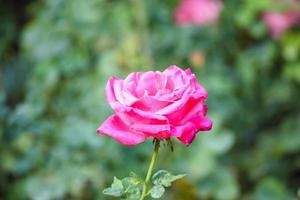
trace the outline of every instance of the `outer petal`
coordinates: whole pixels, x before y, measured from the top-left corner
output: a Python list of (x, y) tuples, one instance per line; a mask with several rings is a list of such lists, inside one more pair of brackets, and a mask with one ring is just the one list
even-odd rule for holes
[(190, 84), (194, 91), (193, 90), (192, 96), (195, 98), (200, 98), (204, 100), (206, 100), (207, 96), (208, 96), (207, 92), (204, 87), (203, 87), (199, 84), (195, 75), (195, 73), (194, 75), (190, 69), (186, 69), (185, 72), (189, 78)]
[(173, 127), (171, 135), (178, 137), (179, 140), (185, 144), (188, 145), (193, 141), (198, 131), (207, 131), (211, 129), (212, 125), (212, 121), (204, 117), (198, 116), (196, 117), (195, 117), (188, 122), (180, 126)]
[(153, 137), (157, 139), (166, 139), (171, 137), (172, 136), (170, 131), (171, 127), (171, 126), (167, 124), (163, 125), (154, 125), (148, 124), (150, 125), (142, 124), (134, 124), (132, 127), (132, 129), (137, 130), (144, 132), (145, 135)]
[(131, 121), (133, 121), (133, 123), (137, 122), (151, 124), (164, 124), (168, 123), (168, 119), (164, 116), (155, 114), (156, 113), (148, 112), (131, 107), (123, 107), (119, 110), (118, 115), (126, 124), (130, 124)]
[(207, 111), (207, 106), (202, 103), (201, 100), (197, 99), (195, 99), (191, 98), (187, 104), (182, 112), (182, 116), (183, 116), (180, 120), (179, 124), (183, 124), (189, 121), (196, 116), (204, 117), (206, 115)]
[(138, 132), (142, 132), (149, 136), (161, 137), (160, 136), (162, 133), (164, 136), (166, 131), (169, 132), (170, 128), (169, 122), (167, 118), (163, 116), (154, 114), (150, 112), (147, 112), (140, 110), (132, 108), (125, 108), (127, 109), (123, 111), (118, 113), (118, 115), (122, 120), (123, 121), (130, 126), (132, 130), (134, 130)]
[(174, 127), (171, 132), (172, 136), (176, 136), (180, 141), (187, 145), (189, 145), (194, 139), (196, 135), (197, 131), (197, 130), (194, 124), (190, 122), (187, 123), (183, 125)]
[(108, 103), (114, 111), (118, 112), (117, 111), (120, 107), (124, 106), (124, 101), (121, 90), (122, 90), (123, 80), (120, 79), (115, 77), (111, 77), (108, 82), (106, 86), (106, 98)]
[(175, 65), (171, 65), (167, 67), (163, 72), (164, 74), (169, 75), (173, 75), (177, 73), (178, 71), (182, 71), (182, 69)]
[(140, 143), (147, 139), (147, 136), (143, 133), (131, 130), (117, 115), (112, 115), (97, 129), (97, 133), (107, 135), (114, 138), (116, 140), (121, 143), (121, 144), (130, 146), (139, 144)]

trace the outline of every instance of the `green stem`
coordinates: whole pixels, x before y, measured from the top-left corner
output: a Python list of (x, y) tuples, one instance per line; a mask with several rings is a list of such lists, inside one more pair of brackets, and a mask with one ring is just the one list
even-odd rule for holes
[(148, 170), (146, 178), (144, 182), (142, 194), (140, 200), (144, 200), (144, 199), (147, 195), (147, 188), (149, 184), (152, 174), (153, 168), (154, 168), (154, 164), (156, 160), (158, 153), (158, 152), (160, 145), (160, 141), (156, 139), (155, 138), (154, 144), (155, 144), (151, 160)]

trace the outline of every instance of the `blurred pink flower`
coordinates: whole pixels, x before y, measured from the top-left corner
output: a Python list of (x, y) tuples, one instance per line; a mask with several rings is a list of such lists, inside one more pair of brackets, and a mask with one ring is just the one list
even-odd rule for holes
[(192, 25), (205, 26), (217, 22), (222, 8), (222, 3), (218, 0), (181, 0), (180, 4), (177, 7), (175, 11), (175, 21), (177, 25)]
[(106, 96), (109, 104), (116, 113), (103, 122), (97, 130), (97, 133), (107, 135), (125, 145), (135, 145), (140, 143), (150, 137), (162, 140), (172, 137), (176, 137), (187, 146), (192, 142), (199, 131), (210, 130), (212, 126), (212, 121), (206, 117), (207, 107), (204, 103), (207, 97), (207, 92), (197, 81), (195, 76), (190, 69), (183, 70), (175, 66), (171, 66), (162, 72), (158, 71), (138, 72), (131, 73), (124, 80), (115, 77), (111, 77), (108, 82), (106, 88)]
[(296, 25), (300, 23), (300, 13), (297, 11), (292, 10), (290, 11), (281, 12), (271, 11), (266, 11), (263, 15), (263, 20), (267, 27), (269, 31), (269, 32), (273, 38), (277, 38), (281, 36), (283, 33)]

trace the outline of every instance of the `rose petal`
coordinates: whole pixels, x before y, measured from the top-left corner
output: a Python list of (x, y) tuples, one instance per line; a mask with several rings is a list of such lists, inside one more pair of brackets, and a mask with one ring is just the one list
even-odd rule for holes
[(197, 125), (199, 125), (199, 129), (202, 131), (207, 131), (211, 130), (213, 123), (211, 120), (205, 117), (202, 117), (200, 120), (199, 124)]
[(138, 98), (138, 96), (136, 92), (136, 87), (137, 89), (138, 82), (140, 78), (143, 73), (144, 72), (133, 72), (135, 73), (131, 73), (125, 78), (124, 83), (124, 89), (129, 93), (134, 96)]
[(159, 115), (168, 115), (172, 114), (176, 112), (180, 109), (183, 108), (183, 107), (187, 101), (188, 101), (190, 97), (187, 95), (184, 96), (180, 99), (177, 101), (176, 101), (168, 106), (161, 109), (156, 112), (155, 113)]
[(133, 94), (128, 91), (124, 89), (122, 92), (122, 94), (124, 98), (124, 103), (128, 106), (132, 106), (132, 104), (133, 104), (139, 100), (138, 98), (133, 95)]
[(155, 71), (157, 72), (150, 71), (142, 74), (138, 82), (137, 88), (136, 89), (137, 95), (141, 97), (145, 95), (154, 96), (159, 89), (163, 87), (165, 83), (165, 79), (162, 73), (163, 72)]
[(102, 124), (97, 130), (98, 135), (99, 134), (103, 134), (112, 137), (119, 142), (124, 145), (129, 145), (127, 146), (136, 145), (142, 142), (147, 139), (147, 136), (143, 133), (131, 130), (117, 115), (112, 115), (104, 122)]
[(145, 133), (152, 134), (154, 136), (159, 134), (161, 132), (166, 131), (170, 131), (170, 125), (168, 124), (155, 125), (149, 124), (133, 124), (131, 127), (132, 129), (137, 130), (143, 132), (147, 132)]
[(171, 135), (175, 136), (182, 142), (187, 145), (189, 145), (194, 139), (197, 132), (197, 129), (196, 129), (194, 124), (190, 122), (189, 122), (185, 124), (180, 126), (174, 127), (172, 130)]
[(211, 129), (212, 125), (212, 121), (204, 117), (196, 116), (188, 122), (180, 126), (173, 127), (171, 130), (171, 135), (175, 136), (182, 142), (187, 145), (189, 145), (194, 139), (196, 135), (199, 131), (207, 131)]
[(144, 96), (131, 105), (132, 107), (145, 111), (149, 111), (154, 112), (167, 106), (171, 104), (173, 102), (153, 96)]
[(122, 120), (125, 123), (134, 130), (141, 132), (147, 133), (147, 135), (149, 135), (157, 137), (163, 137), (162, 135), (166, 136), (165, 132), (170, 130), (170, 127), (168, 119), (166, 117), (149, 112), (147, 112), (140, 110), (132, 108), (126, 108), (128, 109), (122, 111), (118, 113), (118, 115)]
[(167, 79), (166, 88), (172, 90), (174, 90), (180, 88), (184, 86), (188, 83), (188, 78), (185, 72), (181, 69), (175, 65), (171, 65), (173, 66), (170, 66), (162, 73), (166, 75)]
[(121, 90), (123, 82), (124, 81), (116, 77), (111, 77), (108, 82), (106, 86), (106, 97), (107, 101), (113, 110), (115, 111), (120, 107), (124, 106), (124, 101)]
[[(131, 107), (123, 107), (119, 110), (118, 115), (125, 121), (131, 121), (148, 123), (157, 124), (164, 124), (168, 122), (168, 120), (165, 116), (154, 114), (156, 113), (148, 112)], [(124, 116), (124, 120), (123, 118)], [(129, 119), (126, 119), (127, 118)]]
[(203, 103), (203, 96), (200, 96), (200, 98), (195, 98), (189, 94), (187, 94), (183, 96), (179, 100), (172, 104), (157, 111), (156, 113), (162, 115), (166, 116), (172, 125), (180, 125), (187, 122), (192, 117), (195, 115), (201, 116), (205, 116), (206, 114), (207, 109), (205, 105)]
[(195, 75), (196, 74), (193, 74), (191, 70), (189, 68), (185, 70), (185, 72), (189, 78), (189, 82), (191, 87), (192, 87), (194, 91), (192, 95), (195, 98), (202, 98), (203, 100), (207, 100), (206, 99), (208, 95), (208, 94), (204, 87), (203, 87), (199, 84)]
[(207, 111), (207, 106), (203, 104), (201, 100), (192, 98), (191, 97), (189, 101), (186, 105), (182, 111), (181, 114), (183, 117), (181, 118), (179, 123), (182, 124), (186, 123), (187, 122), (192, 118), (196, 116), (201, 116), (201, 117), (206, 115)]
[(165, 74), (171, 76), (175, 74), (179, 71), (184, 71), (182, 69), (175, 65), (171, 65), (167, 67), (163, 72)]

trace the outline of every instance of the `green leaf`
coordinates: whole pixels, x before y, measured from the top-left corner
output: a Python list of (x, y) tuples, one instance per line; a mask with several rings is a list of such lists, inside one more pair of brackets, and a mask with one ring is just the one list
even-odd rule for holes
[(165, 187), (170, 187), (172, 183), (173, 182), (184, 177), (186, 175), (174, 175), (165, 170), (161, 170), (157, 172), (153, 175), (152, 179), (155, 186), (156, 185), (163, 185)]
[(119, 178), (114, 177), (114, 180), (110, 188), (105, 189), (103, 192), (103, 194), (117, 197), (122, 197), (122, 199), (131, 200), (138, 200), (141, 195), (142, 185), (143, 181), (135, 174), (132, 172), (131, 172), (129, 177), (126, 177), (121, 180), (117, 179)]
[(124, 187), (124, 192), (126, 195), (128, 200), (129, 199), (135, 199), (140, 196), (140, 195), (142, 188), (142, 181), (140, 181), (140, 179), (132, 177), (127, 177), (123, 179), (122, 178), (122, 182)]
[(115, 177), (114, 176), (114, 180), (111, 186), (112, 187), (107, 188), (103, 190), (103, 194), (112, 196), (119, 197), (123, 195), (124, 193), (124, 187), (122, 181)]
[(152, 198), (158, 199), (159, 198), (164, 194), (165, 190), (166, 189), (162, 186), (160, 185), (156, 185), (151, 189), (150, 193)]

